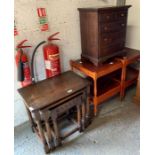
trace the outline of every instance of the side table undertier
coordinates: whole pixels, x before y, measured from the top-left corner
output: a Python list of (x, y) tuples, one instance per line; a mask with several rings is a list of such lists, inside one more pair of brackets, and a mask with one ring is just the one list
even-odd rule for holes
[(140, 56), (140, 52), (137, 50), (132, 49), (128, 48), (124, 48), (123, 52), (119, 55), (97, 66), (85, 59), (75, 60), (71, 60), (70, 63), (71, 67), (73, 71), (79, 71), (85, 75), (87, 76), (87, 77), (91, 82), (92, 83), (91, 88), (91, 95), (90, 99), (93, 103), (94, 105), (94, 115), (98, 115), (97, 114), (98, 108), (97, 110), (98, 105), (113, 96), (118, 93), (120, 93), (120, 100), (124, 99), (126, 87), (127, 88), (136, 82), (138, 75), (139, 71), (136, 69), (130, 66), (132, 64), (139, 60)]

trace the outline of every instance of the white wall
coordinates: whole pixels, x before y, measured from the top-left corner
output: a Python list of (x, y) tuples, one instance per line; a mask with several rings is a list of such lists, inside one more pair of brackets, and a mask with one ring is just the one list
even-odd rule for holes
[[(15, 17), (17, 28), (19, 31), (19, 35), (15, 37), (15, 45), (20, 41), (26, 39), (28, 40), (27, 44), (32, 45), (32, 48), (26, 50), (29, 56), (31, 57), (31, 54), (35, 46), (41, 41), (46, 39), (49, 35), (59, 31), (60, 32), (59, 37), (62, 40), (55, 42), (59, 45), (61, 54), (61, 65), (62, 71), (66, 71), (70, 68), (69, 63), (69, 59), (75, 59), (80, 58), (81, 51), (80, 36), (79, 16), (77, 8), (81, 7), (98, 6), (113, 5), (115, 0), (45, 0), (15, 0)], [(14, 99), (15, 106), (15, 110), (14, 125), (16, 126), (28, 120), (28, 118), (21, 98), (17, 92), (17, 88), (19, 88), (19, 84), (16, 79), (16, 65), (15, 67), (15, 101)], [(50, 30), (47, 32), (40, 32), (39, 27), (37, 14), (36, 7), (45, 7), (47, 12), (48, 19)], [(44, 65), (43, 61), (43, 57), (41, 48), (40, 48), (36, 57), (37, 70), (36, 73), (38, 80), (41, 80), (45, 78)]]
[(127, 32), (126, 41), (126, 46), (132, 48), (136, 49), (140, 49), (140, 1), (138, 0), (126, 0), (126, 4), (129, 4), (133, 6), (130, 9), (129, 7), (128, 22)]
[[(55, 42), (59, 45), (61, 54), (61, 65), (62, 71), (66, 71), (70, 68), (69, 63), (69, 59), (76, 59), (80, 58), (81, 50), (80, 35), (79, 16), (77, 8), (82, 7), (96, 6), (115, 5), (117, 0), (15, 0), (15, 19), (17, 23), (17, 28), (19, 31), (19, 35), (15, 37), (15, 45), (20, 41), (26, 39), (28, 40), (27, 44), (34, 46), (26, 50), (30, 58), (32, 53), (32, 52), (36, 45), (41, 41), (46, 39), (49, 35), (59, 31), (60, 32), (59, 37), (62, 40)], [(132, 0), (127, 0), (127, 4), (134, 5), (129, 10), (129, 14), (127, 34), (126, 46), (137, 49), (139, 49), (139, 0), (130, 1)], [(15, 68), (15, 94), (14, 105), (15, 103), (14, 125), (16, 126), (28, 120), (24, 105), (21, 98), (16, 90), (20, 87), (16, 77), (16, 65)], [(49, 32), (41, 32), (39, 29), (39, 23), (36, 9), (39, 7), (45, 7), (47, 12), (47, 16), (49, 24)], [(42, 49), (40, 48), (36, 56), (36, 79), (41, 80), (45, 78), (44, 65), (43, 60)]]

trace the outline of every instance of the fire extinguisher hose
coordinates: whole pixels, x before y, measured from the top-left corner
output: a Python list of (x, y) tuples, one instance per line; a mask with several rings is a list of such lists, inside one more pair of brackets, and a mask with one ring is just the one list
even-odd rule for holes
[(39, 43), (35, 48), (32, 55), (31, 66), (31, 70), (32, 74), (31, 72), (32, 78), (32, 83), (35, 83), (34, 68), (33, 63), (34, 65), (34, 60), (35, 54), (37, 50), (42, 44), (46, 43), (46, 41), (43, 41)]
[(24, 75), (23, 64), (21, 60), (22, 54), (24, 53), (21, 52), (18, 64), (17, 68), (18, 66), (17, 72), (18, 70), (18, 77), (17, 75), (18, 81), (23, 82), (24, 80)]

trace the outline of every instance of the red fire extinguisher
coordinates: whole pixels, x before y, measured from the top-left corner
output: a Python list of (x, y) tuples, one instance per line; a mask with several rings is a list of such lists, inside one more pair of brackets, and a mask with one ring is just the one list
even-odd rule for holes
[(56, 32), (58, 33), (55, 33), (52, 35), (48, 37), (48, 42), (45, 46), (44, 44), (43, 51), (45, 64), (46, 76), (47, 78), (52, 77), (61, 73), (60, 65), (59, 50), (58, 46), (52, 43), (53, 40), (61, 40), (57, 38), (53, 38), (60, 32)]
[(18, 77), (17, 75), (18, 81), (22, 82), (21, 83), (21, 86), (24, 87), (29, 85), (32, 84), (31, 74), (29, 65), (27, 55), (23, 52), (23, 48), (27, 48), (32, 46), (23, 46), (23, 44), (28, 40), (24, 40), (18, 44), (16, 48), (17, 48), (17, 53), (15, 57), (15, 59), (17, 67)]

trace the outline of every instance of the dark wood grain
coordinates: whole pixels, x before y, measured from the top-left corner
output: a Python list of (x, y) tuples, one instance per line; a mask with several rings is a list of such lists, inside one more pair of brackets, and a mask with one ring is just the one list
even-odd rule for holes
[[(90, 90), (89, 84), (90, 84), (88, 80), (82, 78), (73, 72), (72, 71), (68, 71), (56, 76), (39, 82), (17, 90), (23, 98), (25, 102), (26, 108), (27, 109), (31, 125), (33, 130), (38, 136), (41, 140), (44, 148), (45, 153), (48, 153), (56, 147), (62, 145), (62, 140), (74, 133), (74, 132), (79, 131), (79, 132), (83, 131), (90, 121), (89, 106), (90, 106), (89, 99), (89, 88)], [(69, 118), (75, 122), (76, 126), (74, 129), (66, 131), (63, 135), (60, 131), (59, 121), (64, 115), (68, 115), (64, 118)], [(75, 114), (77, 112), (76, 122), (72, 116), (69, 112), (74, 108), (76, 108)]]
[[(28, 107), (30, 111), (34, 111), (38, 109), (44, 108), (50, 104), (55, 104), (55, 102), (56, 102), (61, 99), (61, 100), (65, 97), (69, 96), (82, 89), (88, 84), (88, 81), (75, 74), (74, 72), (70, 71), (69, 71), (62, 74), (39, 82), (28, 87), (23, 87), (25, 88), (18, 89), (18, 91), (25, 101), (26, 106)], [(66, 91), (71, 90), (73, 91), (69, 93)]]

